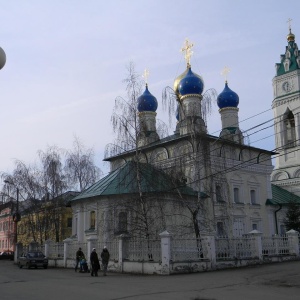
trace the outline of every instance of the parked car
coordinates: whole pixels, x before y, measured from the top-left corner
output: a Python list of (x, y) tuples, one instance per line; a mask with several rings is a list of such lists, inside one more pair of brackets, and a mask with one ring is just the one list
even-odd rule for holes
[(1, 252), (0, 255), (0, 260), (3, 259), (8, 259), (13, 260), (14, 258), (14, 252), (12, 251), (3, 251), (5, 252)]
[(22, 268), (24, 266), (28, 268), (34, 267), (35, 268), (42, 267), (45, 269), (47, 269), (48, 265), (48, 260), (42, 252), (38, 251), (30, 251), (26, 253), (23, 253), (18, 259), (18, 264), (19, 268)]

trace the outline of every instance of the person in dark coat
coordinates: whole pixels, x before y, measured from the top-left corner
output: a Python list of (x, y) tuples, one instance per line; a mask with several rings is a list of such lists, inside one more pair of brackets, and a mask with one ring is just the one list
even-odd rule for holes
[(92, 268), (91, 275), (92, 276), (98, 276), (98, 271), (100, 268), (99, 260), (98, 255), (95, 248), (93, 248), (90, 256), (91, 270)]
[[(76, 253), (76, 259), (75, 272), (77, 272), (78, 266), (79, 262), (80, 264), (81, 259), (85, 258), (84, 254), (81, 248), (79, 246), (79, 248)], [(80, 269), (81, 271), (81, 268)]]
[(105, 245), (101, 254), (101, 258), (103, 267), (103, 275), (106, 276), (108, 264), (110, 256), (110, 255), (109, 251), (108, 251), (106, 246)]

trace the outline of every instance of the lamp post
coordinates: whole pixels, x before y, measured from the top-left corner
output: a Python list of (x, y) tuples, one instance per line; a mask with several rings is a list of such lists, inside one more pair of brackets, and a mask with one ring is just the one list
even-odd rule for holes
[(19, 211), (19, 189), (20, 188), (16, 187), (14, 183), (8, 180), (4, 180), (4, 183), (15, 186), (17, 196), (16, 199), (16, 209), (13, 215), (13, 222), (15, 223), (14, 230), (15, 231), (14, 238), (14, 251), (16, 251), (17, 241), (18, 243), (18, 238), (17, 233), (18, 235), (17, 228), (17, 223), (20, 221), (21, 217)]
[(3, 49), (0, 47), (0, 68), (1, 70), (4, 66), (6, 62), (6, 55)]

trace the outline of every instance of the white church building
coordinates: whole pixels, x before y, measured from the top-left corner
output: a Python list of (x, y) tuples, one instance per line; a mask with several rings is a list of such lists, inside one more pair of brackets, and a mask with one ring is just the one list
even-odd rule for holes
[(193, 71), (191, 60), (191, 45), (187, 43), (185, 49), (187, 68), (174, 80), (174, 100), (178, 106), (176, 127), (172, 135), (161, 138), (156, 127), (156, 121), (158, 101), (150, 92), (151, 88), (146, 84), (145, 91), (138, 99), (136, 105), (136, 114), (139, 126), (136, 148), (105, 158), (110, 164), (110, 174), (74, 198), (71, 202), (73, 213), (73, 236), (83, 242), (93, 236), (104, 242), (111, 240), (123, 233), (131, 235), (144, 233), (137, 220), (147, 223), (147, 234), (153, 237), (166, 230), (174, 235), (193, 234), (213, 233), (217, 236), (241, 236), (257, 229), (265, 235), (271, 235), (284, 231), (284, 207), (292, 197), (300, 203), (300, 159), (299, 155), (300, 137), (300, 58), (294, 36), (290, 31), (285, 54), (281, 56), (281, 63), (277, 65), (276, 75), (273, 80), (274, 92), (274, 100), (272, 105), (274, 112), (274, 127), (276, 135), (277, 158), (274, 169), (271, 158), (275, 153), (267, 150), (253, 147), (246, 144), (239, 126), (239, 104), (242, 110), (243, 101), (232, 89), (226, 80), (224, 90), (218, 95), (217, 100), (223, 130), (218, 137), (208, 134), (202, 110), (202, 103), (204, 96), (204, 79)]

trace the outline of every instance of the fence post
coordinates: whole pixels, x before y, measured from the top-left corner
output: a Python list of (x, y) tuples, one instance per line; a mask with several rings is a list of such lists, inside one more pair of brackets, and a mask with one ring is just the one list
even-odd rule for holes
[(45, 241), (45, 251), (44, 255), (49, 258), (50, 252), (50, 244), (53, 242), (50, 240), (51, 239)]
[[(91, 253), (93, 248), (96, 248), (96, 246), (98, 239), (96, 236), (91, 236), (87, 238), (87, 253), (86, 258), (88, 263), (90, 263), (90, 255)], [(102, 249), (97, 249), (98, 254), (102, 253), (99, 251)], [(91, 266), (90, 267), (91, 269)]]
[(123, 262), (126, 257), (126, 248), (125, 250), (126, 244), (126, 239), (127, 239), (130, 237), (126, 234), (121, 234), (119, 237), (119, 242), (118, 255), (118, 259), (119, 271), (122, 272), (123, 272)]
[(260, 231), (256, 230), (252, 230), (252, 231), (248, 233), (254, 238), (254, 242), (255, 250), (254, 256), (257, 257), (261, 261), (263, 260), (263, 256), (262, 241), (262, 233)]
[(161, 274), (164, 275), (169, 275), (170, 273), (170, 269), (171, 251), (171, 234), (167, 231), (165, 231), (159, 234), (159, 235), (161, 238), (161, 253), (162, 265)]
[(69, 243), (71, 243), (73, 240), (69, 238), (68, 238), (63, 241), (64, 245), (64, 266), (66, 269), (67, 265), (68, 249)]
[(296, 231), (292, 229), (287, 232), (286, 233), (288, 237), (289, 247), (289, 254), (294, 255), (300, 256), (299, 255), (299, 242), (298, 231)]
[(209, 259), (211, 264), (211, 269), (215, 269), (216, 265), (216, 254), (215, 237), (212, 235), (208, 235), (206, 236), (202, 236), (204, 237), (200, 240), (204, 243), (202, 244), (203, 250), (203, 254), (205, 259)]

